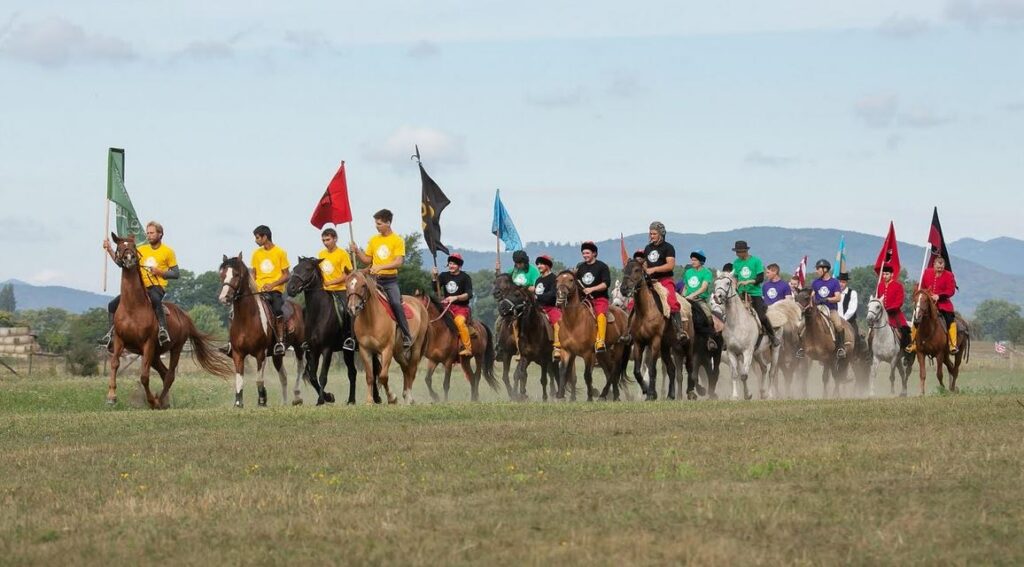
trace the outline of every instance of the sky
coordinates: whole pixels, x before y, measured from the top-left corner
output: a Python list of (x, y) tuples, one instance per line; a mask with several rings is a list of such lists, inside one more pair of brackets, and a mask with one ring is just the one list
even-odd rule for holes
[[(419, 230), (420, 181), (412, 153), (418, 143), (425, 166), (453, 202), (441, 216), (442, 238), (452, 249), (494, 249), (490, 213), (497, 188), (525, 241), (577, 242), (645, 232), (651, 220), (661, 220), (674, 232), (712, 232), (749, 226), (826, 227), (883, 235), (893, 219), (900, 241), (924, 242), (933, 206), (938, 206), (947, 239), (1024, 237), (1024, 144), (1024, 0), (983, 0), (816, 2), (789, 0), (607, 2), (454, 0), (352, 2), (3, 0), (0, 11), (0, 281), (10, 278), (98, 291), (102, 288), (107, 148), (125, 148), (125, 182), (140, 218), (160, 220), (181, 267), (199, 272), (216, 268), (223, 254), (251, 253), (253, 227), (266, 223), (292, 259), (319, 250), (319, 233), (307, 220), (342, 159), (346, 161), (356, 240), (363, 246), (373, 230), (372, 212), (390, 207), (399, 234)], [(117, 288), (116, 269), (110, 264), (109, 286)]]

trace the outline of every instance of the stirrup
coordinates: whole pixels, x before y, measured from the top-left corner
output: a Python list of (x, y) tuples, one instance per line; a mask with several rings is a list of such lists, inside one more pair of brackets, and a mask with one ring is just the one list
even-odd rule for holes
[(409, 347), (410, 349), (413, 344), (413, 339), (409, 336), (403, 336), (402, 344), (404, 348), (408, 349)]
[(795, 356), (798, 359), (802, 359), (805, 357), (805, 353), (803, 348), (801, 347), (796, 351)]
[(606, 346), (604, 341), (596, 341), (595, 344), (595, 352), (600, 353), (605, 351), (606, 350)]
[(619, 342), (627, 343), (632, 341), (632, 337), (631, 334), (627, 333), (622, 335), (621, 335), (619, 339)]
[(171, 340), (168, 332), (165, 327), (160, 327), (158, 331), (158, 344), (163, 345), (169, 343)]
[(770, 342), (772, 347), (776, 347), (780, 346), (781, 342), (779, 338), (775, 335), (773, 334), (769, 336), (770, 338)]
[(351, 337), (347, 337), (344, 341), (342, 346), (343, 350), (350, 351), (355, 351), (356, 347), (356, 341)]
[(278, 355), (283, 355), (287, 352), (284, 343), (279, 341), (279, 342), (275, 343), (273, 350), (273, 355), (277, 356)]
[(469, 357), (473, 356), (472, 349), (462, 348), (458, 353), (460, 357)]
[(845, 358), (846, 357), (846, 353), (845, 348), (841, 347), (838, 347), (836, 351), (836, 356), (841, 359)]
[(709, 337), (707, 341), (707, 350), (712, 351), (717, 349), (719, 347), (714, 339)]
[(949, 354), (956, 354), (960, 351), (959, 350), (956, 346), (957, 345), (950, 345), (948, 350)]
[(115, 327), (111, 326), (107, 333), (97, 342), (100, 344), (108, 347), (111, 345), (113, 338), (113, 333)]
[(910, 354), (915, 354), (916, 352), (916, 344), (912, 343), (903, 349), (905, 353)]

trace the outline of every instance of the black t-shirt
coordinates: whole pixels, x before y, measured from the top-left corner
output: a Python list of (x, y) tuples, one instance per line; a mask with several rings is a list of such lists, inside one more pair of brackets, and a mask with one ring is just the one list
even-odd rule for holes
[[(647, 266), (651, 268), (657, 268), (665, 265), (669, 257), (676, 258), (675, 247), (666, 241), (663, 241), (655, 246), (653, 243), (648, 243), (644, 250), (644, 254), (647, 262)], [(671, 277), (671, 273), (667, 271), (663, 271), (654, 275), (659, 278), (666, 277)]]
[(556, 275), (553, 273), (549, 273), (537, 280), (535, 284), (535, 290), (536, 298), (539, 304), (545, 306), (554, 306), (556, 302)]
[(456, 276), (448, 272), (440, 273), (438, 279), (444, 297), (456, 296), (467, 293), (468, 297), (465, 301), (454, 301), (454, 305), (466, 306), (470, 305), (468, 299), (472, 297), (472, 281), (470, 276), (465, 272), (460, 271)]
[(593, 264), (589, 264), (582, 262), (576, 266), (576, 277), (582, 283), (584, 288), (589, 288), (597, 285), (602, 282), (606, 284), (606, 289), (592, 294), (593, 298), (608, 298), (608, 288), (611, 284), (610, 271), (607, 265), (600, 260), (596, 260)]

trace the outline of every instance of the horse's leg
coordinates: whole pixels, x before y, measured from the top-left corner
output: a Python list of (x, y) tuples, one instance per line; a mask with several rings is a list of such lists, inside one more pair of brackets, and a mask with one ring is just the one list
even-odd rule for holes
[[(873, 398), (875, 395), (874, 388), (874, 384), (879, 364), (879, 358), (875, 356), (872, 356), (872, 361), (868, 373), (868, 394), (869, 398)], [(891, 394), (894, 393), (894, 367), (890, 366), (890, 386)]]
[(391, 392), (389, 385), (389, 370), (393, 357), (393, 346), (386, 346), (380, 354), (381, 360), (380, 371), (378, 375), (378, 380), (385, 390), (385, 394), (388, 404), (397, 404), (397, 396)]
[(643, 348), (634, 341), (634, 343), (631, 347), (631, 357), (633, 360), (633, 372), (634, 378), (641, 390), (642, 394), (646, 395), (647, 389), (645, 382), (642, 375), (643, 363)]
[(156, 347), (152, 340), (143, 345), (142, 354), (140, 380), (144, 389), (148, 403), (151, 409), (156, 409), (159, 407), (156, 397), (153, 395), (149, 386), (150, 372), (154, 357), (158, 356), (156, 353)]
[[(328, 380), (329, 372), (333, 358), (333, 350), (328, 346), (323, 349), (319, 357), (313, 355), (314, 361), (318, 358), (323, 361), (319, 376), (315, 374), (309, 374), (311, 381), (318, 386), (318, 405), (322, 403), (334, 403), (336, 398), (333, 394), (326, 391), (326, 387)], [(308, 351), (305, 356), (310, 357)], [(350, 351), (344, 351), (345, 354)]]
[[(465, 358), (460, 361), (462, 370), (466, 378), (471, 383), (471, 397), (472, 401), (479, 401), (479, 386), (482, 374), (483, 366), (482, 354), (477, 354), (472, 358)], [(476, 360), (476, 371), (472, 370), (472, 361)], [(476, 349), (478, 353), (482, 352), (481, 349)]]
[(453, 365), (450, 361), (445, 363), (444, 368), (443, 388), (444, 392), (444, 401), (447, 402), (449, 401), (450, 386), (451, 380), (451, 376)]
[(741, 376), (740, 376), (743, 388), (743, 399), (748, 400), (752, 399), (752, 394), (750, 394), (748, 386), (748, 379), (750, 370), (753, 360), (753, 349), (751, 346), (751, 349), (743, 353), (743, 359), (741, 365)]
[(527, 357), (521, 355), (519, 361), (513, 374), (513, 378), (518, 388), (517, 399), (524, 402), (527, 398), (525, 392), (529, 362)]
[(115, 405), (117, 401), (116, 388), (116, 380), (118, 369), (120, 365), (120, 358), (124, 348), (123, 342), (118, 335), (114, 332), (113, 341), (113, 350), (110, 359), (110, 377), (108, 382), (107, 405)]
[(439, 398), (432, 385), (432, 376), (438, 364), (437, 362), (428, 359), (425, 380), (430, 395), (433, 402), (438, 402)]
[[(376, 372), (374, 367), (375, 363), (375, 357), (369, 353), (368, 348), (362, 348), (358, 351), (363, 362), (367, 385), (366, 402), (367, 405), (372, 405), (376, 402), (374, 394), (376, 390), (375, 376)], [(354, 398), (354, 392), (350, 391), (350, 399)]]
[(944, 378), (943, 369), (948, 363), (948, 354), (942, 354), (941, 358), (937, 357), (936, 362), (936, 371), (937, 379), (940, 385), (940, 390), (946, 390), (944, 382)]
[[(282, 404), (287, 406), (288, 402), (287, 389), (288, 385), (286, 372), (284, 368), (284, 355), (270, 357), (275, 369), (278, 374), (282, 392)], [(293, 399), (293, 405), (298, 405), (302, 403), (300, 394), (295, 401)]]
[[(412, 386), (414, 382), (418, 365), (418, 360), (411, 358), (399, 363), (403, 376), (403, 400), (409, 405), (415, 404), (415, 400), (412, 391)], [(416, 360), (416, 364), (412, 361)]]
[(668, 389), (666, 398), (672, 400), (676, 400), (676, 392), (677, 378), (679, 370), (676, 360), (673, 354), (671, 345), (663, 345), (662, 359), (666, 375), (665, 379)]
[(235, 398), (234, 407), (239, 408), (243, 408), (243, 400), (242, 395), (244, 383), (244, 361), (245, 355), (238, 349), (232, 348), (231, 354), (235, 370)]
[[(295, 381), (293, 389), (294, 398), (293, 405), (302, 405), (301, 389), (300, 385), (305, 371), (305, 359), (307, 352), (299, 346), (294, 348), (297, 363)], [(284, 376), (285, 382), (287, 384), (287, 376), (284, 374), (283, 365), (280, 373)], [(317, 393), (319, 398), (320, 393), (318, 389)], [(318, 384), (313, 388), (317, 389)]]
[(917, 353), (917, 361), (919, 366), (920, 388), (920, 395), (925, 396), (926, 371), (925, 364), (925, 358), (923, 353), (919, 349)]
[(739, 373), (740, 369), (736, 353), (729, 349), (726, 353), (728, 363), (730, 370), (732, 385), (732, 389), (731, 400), (739, 400), (739, 389), (738, 391), (740, 377)]
[(502, 362), (502, 379), (507, 391), (510, 401), (515, 401), (517, 398), (516, 392), (509, 380), (511, 357), (507, 349), (504, 351), (505, 356)]
[(165, 366), (160, 358), (157, 356), (154, 360), (153, 366), (161, 377), (163, 385), (161, 392), (157, 396), (159, 404), (158, 409), (169, 409), (169, 391), (175, 379), (175, 371), (183, 344), (170, 350), (169, 366)]
[[(900, 374), (902, 387), (900, 397), (907, 397), (908, 380), (910, 375), (911, 368), (907, 365), (903, 363), (903, 353), (898, 352), (895, 364), (898, 364), (897, 368)], [(914, 358), (910, 358), (911, 364)], [(902, 351), (902, 349), (898, 350)]]
[(950, 391), (954, 393), (958, 392), (956, 384), (959, 372), (959, 368), (962, 359), (962, 355), (959, 351), (955, 356), (955, 360), (948, 365), (948, 369), (950, 374)]
[(686, 397), (690, 400), (696, 400), (698, 397), (698, 379), (699, 369), (696, 368), (692, 349), (690, 349), (686, 355), (684, 365), (687, 375)]
[(355, 397), (357, 370), (355, 362), (355, 351), (345, 350), (343, 352), (343, 359), (346, 366), (347, 374), (350, 388), (347, 403), (349, 405), (355, 405)]

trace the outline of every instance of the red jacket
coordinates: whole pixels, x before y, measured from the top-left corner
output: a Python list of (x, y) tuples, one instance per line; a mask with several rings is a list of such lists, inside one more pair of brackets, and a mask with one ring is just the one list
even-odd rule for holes
[(954, 308), (950, 299), (956, 292), (955, 274), (945, 269), (937, 278), (934, 270), (925, 271), (921, 284), (921, 288), (928, 290), (932, 293), (939, 296), (937, 305), (939, 310), (947, 312), (953, 312)]
[(905, 300), (905, 289), (903, 285), (900, 281), (893, 279), (887, 284), (883, 281), (879, 286), (877, 296), (881, 298), (883, 306), (888, 316), (889, 324), (897, 328), (908, 326), (907, 321), (902, 311), (902, 307)]

